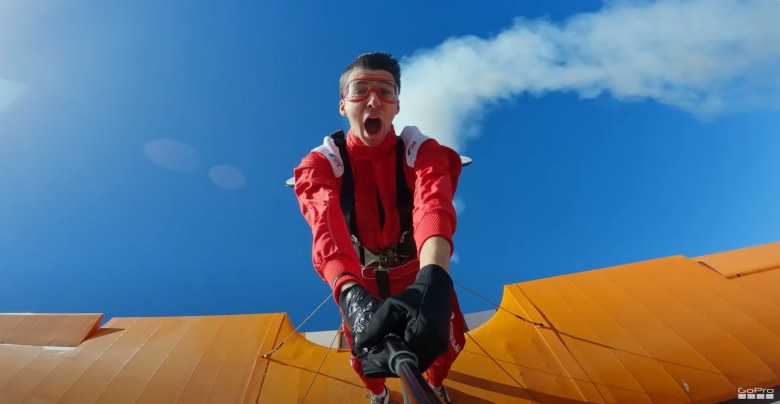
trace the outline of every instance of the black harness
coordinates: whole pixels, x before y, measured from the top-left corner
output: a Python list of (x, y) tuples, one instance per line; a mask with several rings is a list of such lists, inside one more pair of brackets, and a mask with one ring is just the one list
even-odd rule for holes
[[(362, 267), (377, 265), (374, 271), (380, 296), (384, 299), (390, 296), (389, 272), (388, 268), (397, 267), (416, 257), (417, 250), (413, 235), (412, 214), (413, 202), (411, 193), (406, 183), (404, 171), (404, 163), (405, 146), (402, 140), (396, 139), (396, 203), (399, 215), (401, 237), (399, 241), (385, 249), (378, 252), (371, 251), (360, 244), (357, 234), (357, 220), (354, 207), (354, 182), (349, 157), (347, 153), (345, 133), (341, 130), (330, 135), (339, 150), (344, 168), (340, 197), (341, 209), (350, 232), (354, 247)], [(377, 192), (377, 200), (380, 218), (380, 225), (384, 225), (384, 210)]]

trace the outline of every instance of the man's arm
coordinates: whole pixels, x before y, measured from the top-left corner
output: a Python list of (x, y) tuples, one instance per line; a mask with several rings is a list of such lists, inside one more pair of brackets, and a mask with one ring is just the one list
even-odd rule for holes
[(420, 251), (420, 266), (421, 268), (431, 264), (437, 265), (449, 273), (449, 268), (451, 253), (451, 247), (448, 240), (439, 236), (435, 236), (427, 239), (424, 243)]
[(413, 220), (414, 224), (414, 235), (418, 248), (418, 254), (421, 268), (434, 263), (449, 272), (450, 257), (453, 251), (452, 239), (457, 223), (457, 216), (452, 202), (453, 200), (462, 166), (459, 155), (451, 149), (440, 145), (434, 139), (429, 139), (421, 145), (414, 164), (415, 182)]
[(360, 271), (360, 265), (354, 250), (340, 206), (339, 184), (326, 158), (317, 152), (307, 155), (295, 170), (295, 191), (301, 211), (311, 228), (313, 240), (312, 247), (312, 261), (317, 272), (334, 292), (334, 298), (338, 302), (344, 283), (354, 284)]

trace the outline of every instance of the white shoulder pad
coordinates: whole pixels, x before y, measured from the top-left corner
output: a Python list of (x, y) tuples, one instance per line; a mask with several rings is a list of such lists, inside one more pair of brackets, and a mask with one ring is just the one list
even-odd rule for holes
[(422, 143), (430, 138), (421, 133), (416, 126), (405, 126), (400, 135), (404, 142), (405, 146), (406, 163), (409, 167), (413, 167), (416, 160), (417, 153)]
[(344, 172), (344, 166), (340, 155), (339, 148), (331, 137), (328, 136), (324, 138), (323, 144), (312, 150), (312, 151), (320, 153), (326, 157), (330, 163), (336, 177), (337, 178), (341, 177)]

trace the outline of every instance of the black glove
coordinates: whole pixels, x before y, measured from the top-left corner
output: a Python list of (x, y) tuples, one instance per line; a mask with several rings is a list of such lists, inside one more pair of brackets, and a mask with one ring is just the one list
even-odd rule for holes
[(450, 324), (452, 312), (452, 303), (453, 283), (447, 272), (438, 265), (431, 264), (421, 268), (414, 283), (401, 292), (387, 299), (373, 315), (368, 324), (355, 339), (355, 343), (358, 348), (374, 346), (381, 343), (386, 336), (391, 333), (401, 336), (418, 359), (418, 370), (424, 371), (443, 353), (447, 350), (450, 336)]
[(368, 345), (364, 348), (358, 348), (355, 342), (363, 333), (370, 320), (379, 307), (380, 303), (362, 285), (356, 284), (342, 291), (339, 297), (339, 304), (352, 336), (352, 353), (360, 361), (364, 375), (368, 377), (388, 377), (393, 376), (388, 367), (388, 354), (384, 351), (381, 341), (375, 344)]

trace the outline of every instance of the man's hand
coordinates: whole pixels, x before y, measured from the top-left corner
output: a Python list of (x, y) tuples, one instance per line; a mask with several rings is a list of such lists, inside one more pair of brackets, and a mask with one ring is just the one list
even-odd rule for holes
[(387, 299), (371, 317), (367, 325), (354, 340), (358, 348), (375, 346), (382, 343), (384, 338), (391, 333), (401, 336), (418, 358), (418, 367), (420, 371), (426, 370), (440, 355), (446, 351), (449, 344), (453, 286), (451, 278), (443, 268), (433, 263), (420, 269), (415, 282), (401, 292)]
[(368, 345), (364, 348), (359, 348), (355, 342), (365, 331), (367, 325), (378, 308), (380, 304), (362, 285), (355, 283), (342, 290), (339, 296), (339, 304), (352, 336), (352, 351), (354, 356), (360, 360), (364, 375), (368, 377), (388, 377), (394, 375), (389, 371), (388, 360), (388, 355), (384, 350), (380, 340), (377, 344)]

